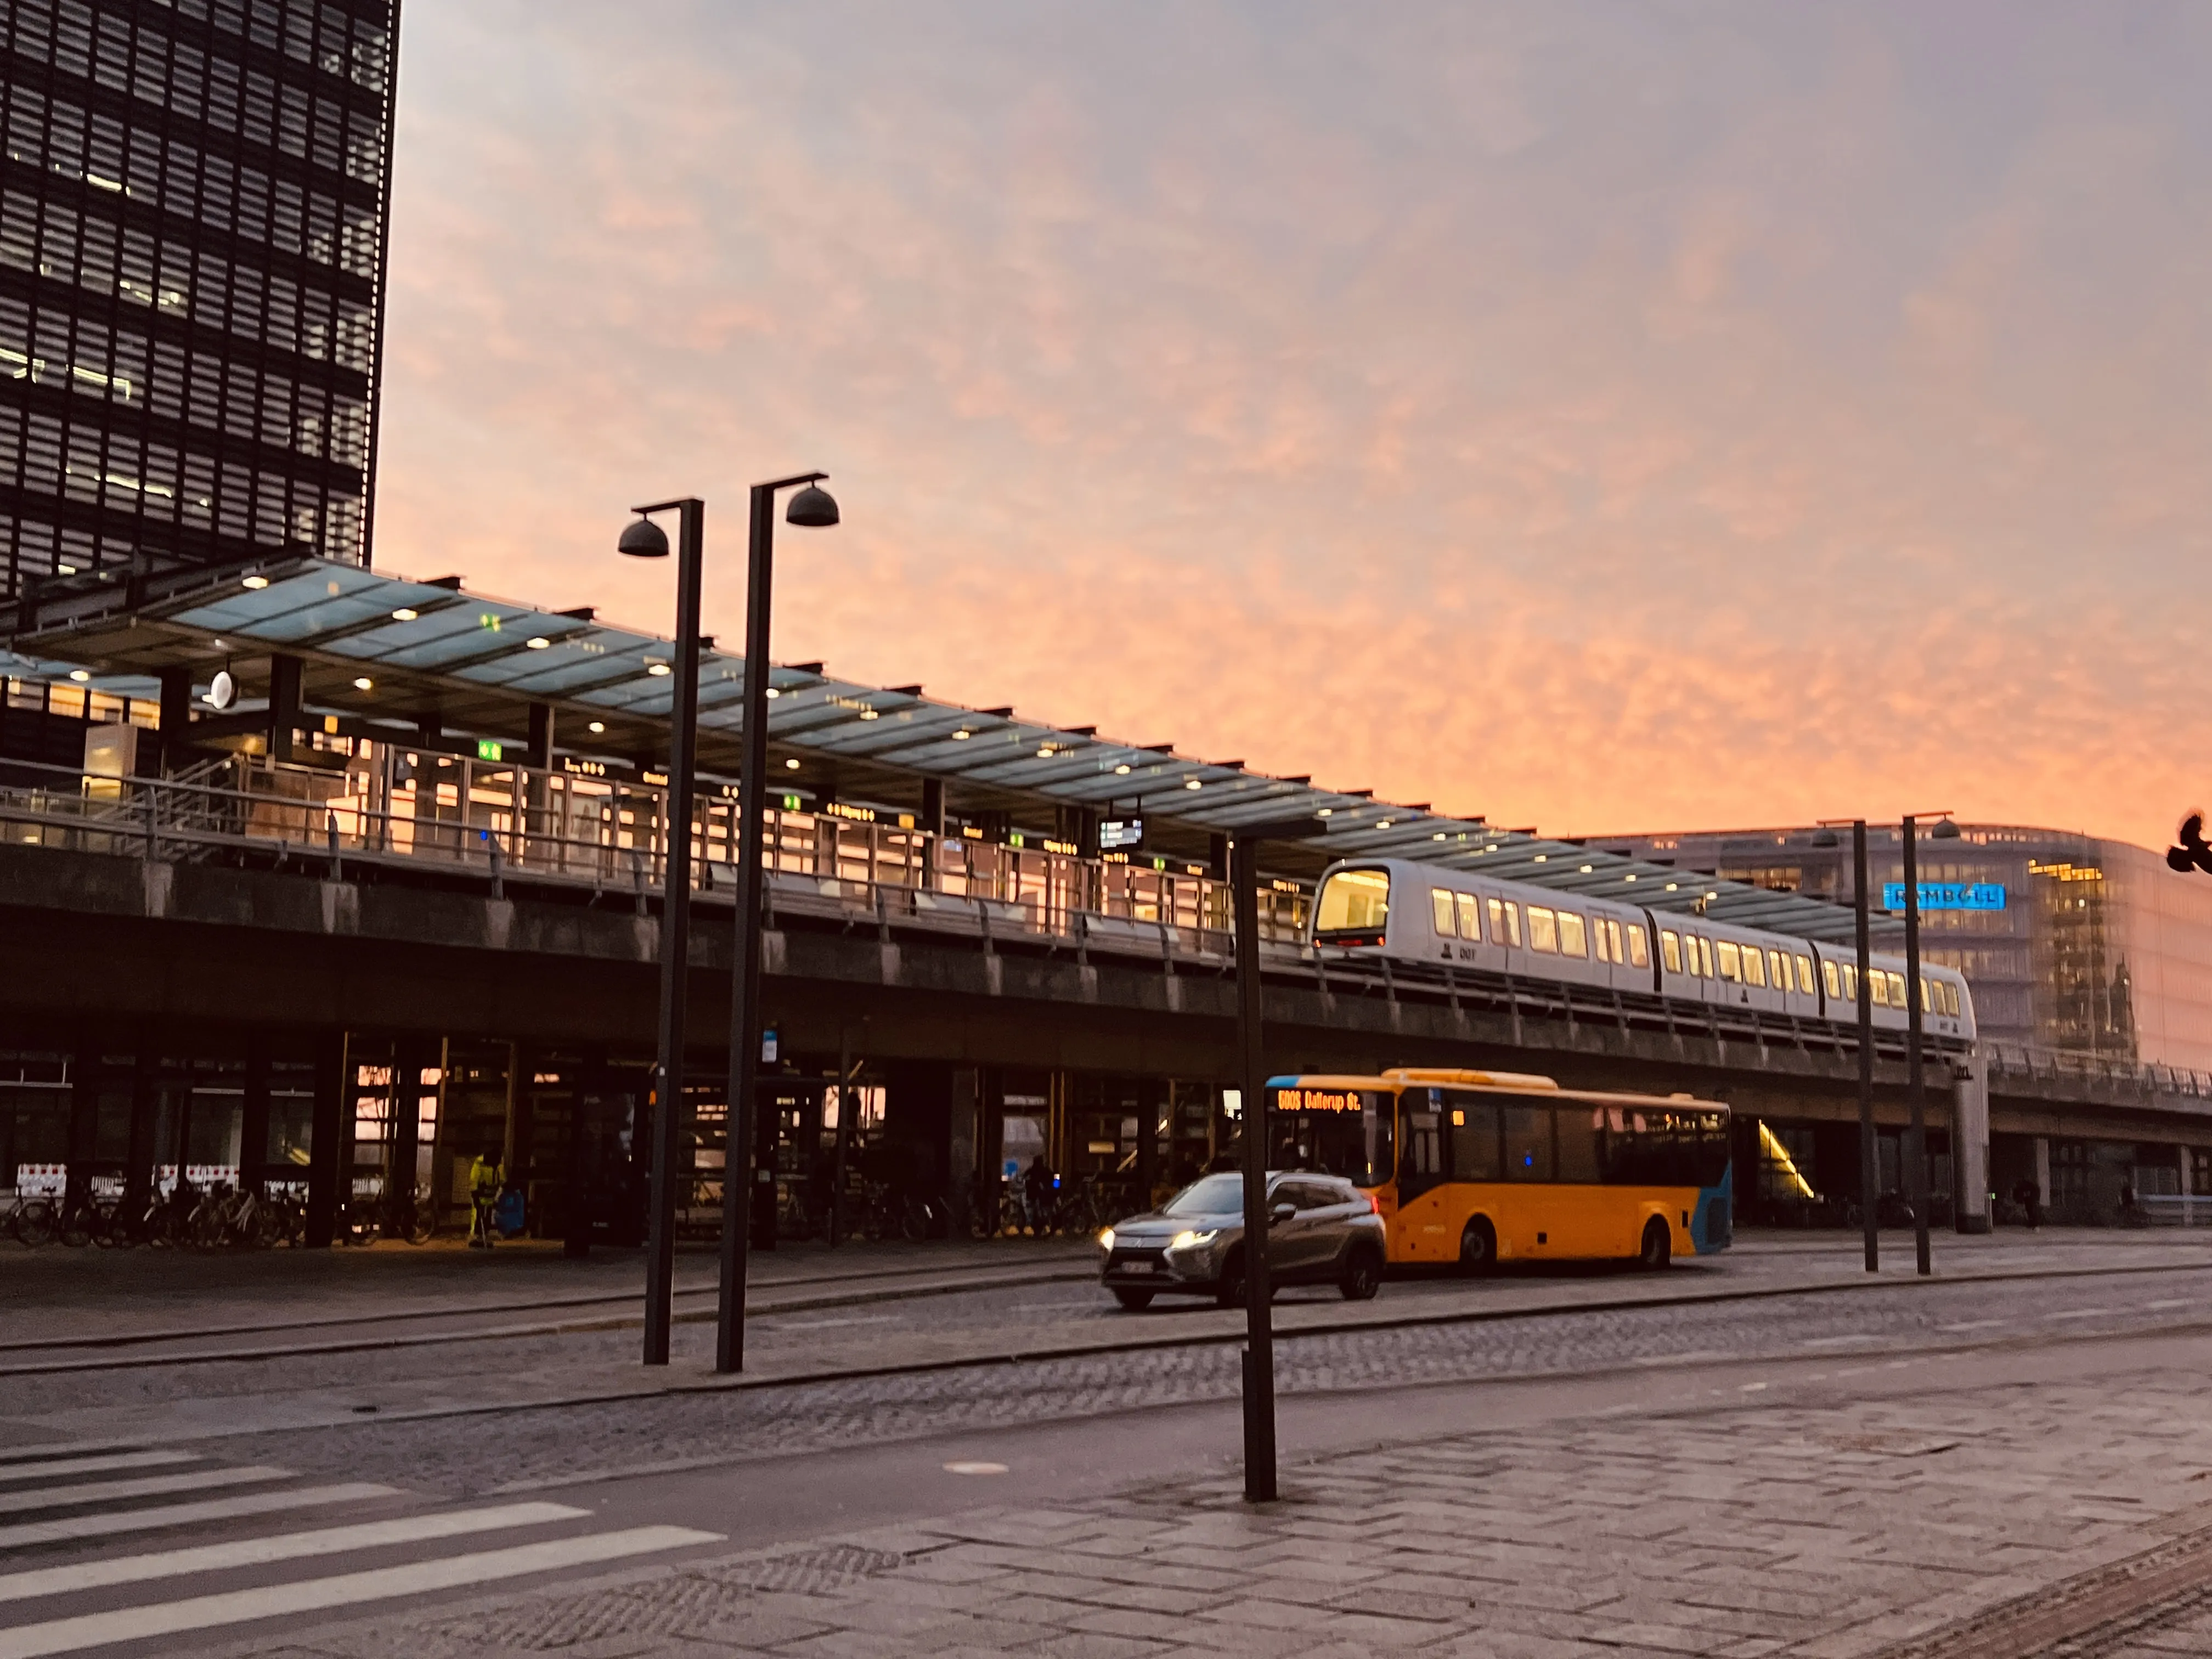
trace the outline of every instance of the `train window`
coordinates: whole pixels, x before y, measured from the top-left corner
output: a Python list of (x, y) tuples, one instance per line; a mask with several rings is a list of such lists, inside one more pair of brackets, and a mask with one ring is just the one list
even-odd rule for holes
[(1743, 976), (1740, 949), (1734, 942), (1720, 941), (1717, 950), (1719, 977), (1732, 981), (1740, 981)]
[(1843, 996), (1838, 965), (1832, 960), (1822, 959), (1822, 981), (1827, 998), (1832, 1001), (1840, 1000)]
[(1947, 1012), (1952, 1017), (1962, 1017), (1962, 1000), (1959, 986), (1949, 982), (1942, 982), (1942, 990), (1945, 1000)]
[(1860, 981), (1856, 966), (1845, 965), (1839, 969), (1842, 977), (1844, 999), (1855, 1004), (1860, 996)]
[(1894, 972), (1887, 972), (1887, 975), (1889, 984), (1891, 1006), (1903, 1011), (1908, 1006), (1906, 984), (1903, 975)]
[(1564, 956), (1586, 959), (1589, 954), (1584, 918), (1577, 913), (1562, 910), (1558, 915), (1560, 953)]
[(1812, 957), (1801, 953), (1796, 956), (1799, 988), (1802, 994), (1810, 997), (1815, 994), (1815, 982)]
[(1520, 910), (1517, 902), (1491, 898), (1487, 901), (1492, 942), (1514, 948), (1521, 945)]
[(1922, 1007), (1923, 1012), (1935, 1012), (1940, 1010), (1940, 1005), (1932, 980), (1924, 975), (1921, 978)]
[(1480, 921), (1480, 899), (1474, 895), (1462, 893), (1456, 896), (1459, 930), (1461, 937), (1470, 940), (1480, 941), (1483, 936)]
[(1875, 1006), (1886, 1007), (1889, 1006), (1888, 987), (1887, 975), (1881, 970), (1870, 970), (1867, 977), (1870, 1001)]
[(1449, 938), (1455, 934), (1455, 913), (1454, 895), (1448, 890), (1431, 888), (1431, 892), (1433, 923), (1436, 933), (1440, 937)]
[(1678, 974), (1685, 971), (1679, 936), (1673, 930), (1661, 930), (1662, 953), (1665, 971)]
[(1777, 988), (1786, 992), (1790, 988), (1791, 981), (1790, 968), (1788, 957), (1778, 949), (1768, 951), (1771, 981)]
[(1650, 967), (1650, 955), (1645, 929), (1641, 926), (1631, 925), (1627, 930), (1629, 947), (1629, 960), (1632, 966), (1641, 969)]
[(1615, 963), (1624, 961), (1621, 926), (1619, 922), (1606, 917), (1594, 920), (1593, 927), (1597, 944), (1597, 953), (1601, 960)]
[(1747, 945), (1742, 950), (1743, 972), (1746, 983), (1755, 988), (1765, 988), (1766, 979), (1762, 952), (1758, 947)]
[(1386, 926), (1389, 906), (1389, 877), (1387, 872), (1376, 870), (1345, 870), (1328, 878), (1318, 900), (1316, 929), (1319, 934), (1344, 930), (1381, 929)]
[(1548, 908), (1531, 904), (1527, 908), (1529, 948), (1534, 951), (1557, 954), (1559, 948), (1556, 914)]
[(1716, 977), (1715, 961), (1711, 941), (1700, 936), (1686, 934), (1686, 945), (1692, 963), (1692, 972), (1701, 978)]

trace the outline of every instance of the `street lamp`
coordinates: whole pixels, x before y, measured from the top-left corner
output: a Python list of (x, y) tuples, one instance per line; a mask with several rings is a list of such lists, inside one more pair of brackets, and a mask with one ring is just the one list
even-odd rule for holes
[(672, 1311), (675, 1162), (684, 1086), (692, 810), (693, 806), (703, 501), (684, 498), (635, 509), (641, 515), (619, 536), (618, 552), (629, 556), (661, 559), (670, 553), (668, 538), (648, 515), (670, 509), (680, 513), (676, 660), (672, 666), (671, 744), (661, 946), (661, 990), (653, 1096), (643, 1364), (668, 1364)]
[[(811, 472), (751, 487), (743, 728), (744, 748), (739, 802), (739, 857), (729, 1048), (728, 1130), (726, 1155), (715, 1370), (726, 1373), (742, 1370), (745, 1286), (752, 1184), (761, 1176), (774, 1180), (769, 1161), (754, 1171), (757, 1081), (762, 1042), (759, 984), (774, 515), (777, 492), (802, 485), (787, 507), (787, 522), (803, 528), (830, 528), (841, 521), (836, 502), (817, 485), (827, 474)], [(765, 1213), (772, 1225), (775, 1209), (769, 1200)]]

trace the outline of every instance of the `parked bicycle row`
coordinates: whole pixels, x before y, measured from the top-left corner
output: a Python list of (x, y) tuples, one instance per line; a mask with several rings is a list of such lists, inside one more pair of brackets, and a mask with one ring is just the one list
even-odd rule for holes
[[(203, 1187), (180, 1181), (155, 1194), (134, 1215), (120, 1193), (94, 1186), (52, 1196), (17, 1194), (0, 1213), (0, 1237), (24, 1247), (176, 1248), (198, 1249), (299, 1247), (304, 1243), (307, 1224), (305, 1194), (299, 1183), (274, 1184), (258, 1190), (223, 1183)], [(427, 1187), (414, 1192), (362, 1198), (339, 1208), (333, 1226), (334, 1242), (354, 1246), (389, 1238), (420, 1245), (438, 1231), (438, 1219)]]

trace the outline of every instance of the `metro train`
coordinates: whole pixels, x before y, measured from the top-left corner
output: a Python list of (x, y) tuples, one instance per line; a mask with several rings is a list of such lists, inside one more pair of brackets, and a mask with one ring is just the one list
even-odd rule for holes
[[(1528, 980), (1612, 989), (1672, 1003), (1753, 1010), (1855, 1028), (1857, 1019), (1856, 950), (1634, 904), (1397, 860), (1340, 861), (1325, 872), (1312, 910), (1310, 942), (1356, 957), (1384, 957), (1396, 968), (1433, 975), (1441, 966)], [(1932, 1042), (1948, 1048), (1971, 1047), (1977, 1033), (1971, 992), (1960, 973), (1923, 962), (1923, 1029)], [(1869, 972), (1875, 1026), (1903, 1032), (1908, 1021), (1906, 963), (1898, 957), (1875, 954)]]

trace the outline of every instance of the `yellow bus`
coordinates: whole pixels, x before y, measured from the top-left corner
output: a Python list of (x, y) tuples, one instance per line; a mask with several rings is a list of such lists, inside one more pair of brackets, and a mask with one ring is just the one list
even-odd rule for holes
[(1289, 1075), (1268, 1080), (1270, 1169), (1312, 1169), (1347, 1177), (1368, 1191), (1387, 1224), (1390, 1262), (1454, 1264), (1468, 1273), (1486, 1273), (1502, 1261), (1620, 1258), (1662, 1269), (1676, 1255), (1709, 1255), (1731, 1243), (1729, 1107), (1683, 1094), (1663, 1097), (1562, 1089), (1550, 1078), (1508, 1073), (1399, 1067), (1376, 1076)]

